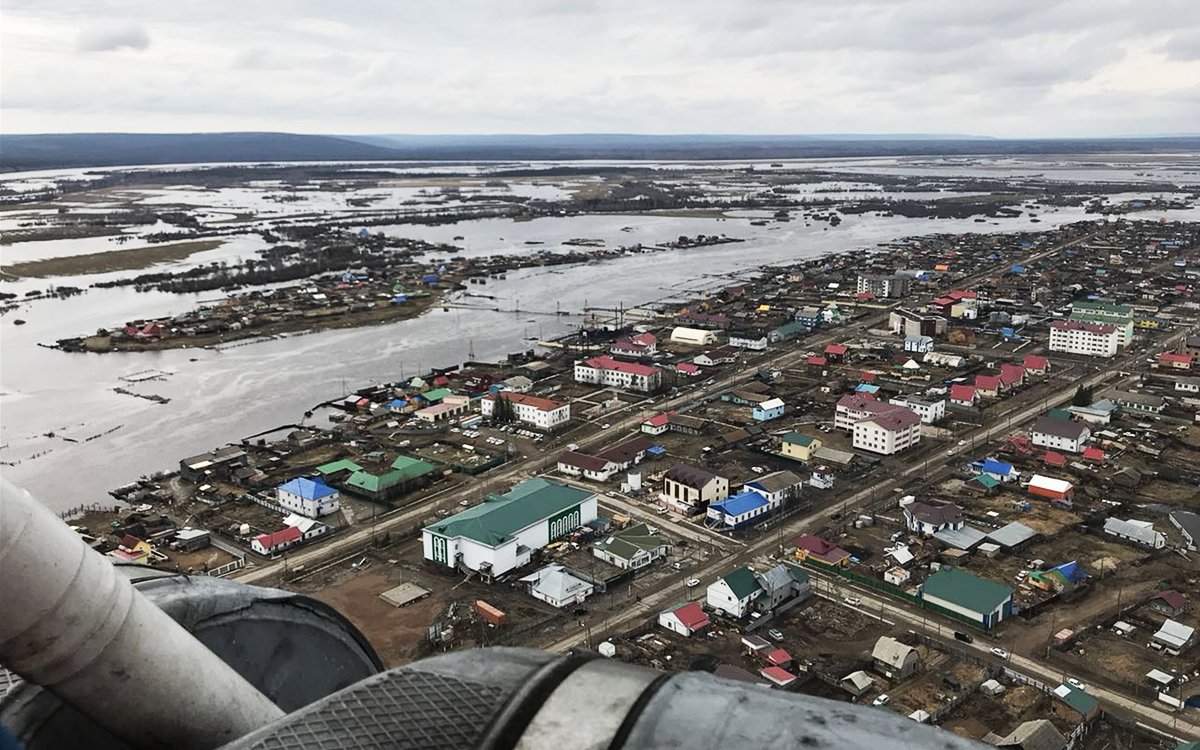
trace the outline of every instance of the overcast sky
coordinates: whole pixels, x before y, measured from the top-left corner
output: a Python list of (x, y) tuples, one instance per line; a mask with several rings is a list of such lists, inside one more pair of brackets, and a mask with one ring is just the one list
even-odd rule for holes
[(272, 1), (180, 0), (3, 0), (0, 17), (0, 128), (3, 132), (272, 130), (320, 133), (472, 133), (625, 132), (660, 133), (955, 133), (1004, 136), (1072, 136), (1200, 132), (1200, 0), (862, 0), (726, 1), (604, 0), (574, 2), (425, 0)]

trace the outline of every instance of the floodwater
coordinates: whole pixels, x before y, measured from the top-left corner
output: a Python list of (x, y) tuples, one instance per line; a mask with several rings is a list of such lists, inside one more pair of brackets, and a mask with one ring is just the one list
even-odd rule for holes
[[(754, 228), (745, 215), (726, 219), (670, 216), (590, 215), (521, 221), (486, 219), (449, 225), (376, 227), (371, 230), (435, 241), (455, 242), (471, 254), (520, 253), (558, 247), (570, 238), (604, 239), (609, 247), (638, 243), (652, 245), (699, 233), (745, 238), (743, 243), (626, 256), (603, 262), (516, 271), (468, 291), (497, 296), (497, 301), (464, 299), (466, 303), (501, 307), (503, 312), (479, 309), (432, 310), (421, 318), (363, 329), (328, 331), (213, 351), (183, 350), (129, 354), (68, 354), (36, 346), (137, 317), (181, 312), (218, 296), (134, 292), (131, 288), (93, 289), (74, 299), (33, 302), (0, 319), (0, 471), (57, 510), (107, 499), (107, 491), (149, 473), (175, 468), (180, 459), (267, 429), (301, 422), (305, 410), (363, 385), (394, 380), (469, 358), (490, 359), (533, 346), (533, 339), (560, 334), (579, 324), (581, 317), (548, 315), (558, 308), (578, 314), (587, 305), (612, 307), (687, 296), (689, 292), (718, 287), (765, 264), (782, 263), (842, 250), (867, 249), (901, 237), (933, 233), (1042, 230), (1086, 217), (1079, 208), (1042, 212), (1037, 225), (1025, 217), (989, 221), (914, 219), (869, 214), (844, 216), (840, 227), (794, 218), (791, 222)], [(163, 268), (251, 253), (255, 248), (233, 244)], [(0, 284), (0, 290), (21, 292), (47, 287), (47, 279)], [(131, 385), (120, 378), (150, 369), (165, 373), (162, 378)], [(112, 391), (114, 387), (171, 398), (166, 406)], [(86, 286), (103, 276), (52, 279), (55, 284)], [(12, 325), (15, 317), (29, 321), (25, 326)]]

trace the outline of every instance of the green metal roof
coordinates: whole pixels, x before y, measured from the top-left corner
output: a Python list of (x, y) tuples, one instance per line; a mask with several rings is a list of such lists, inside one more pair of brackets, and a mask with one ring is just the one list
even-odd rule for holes
[(353, 472), (361, 470), (362, 467), (350, 459), (342, 459), (321, 465), (316, 468), (317, 472), (323, 475), (328, 475), (337, 473), (343, 471), (349, 471)]
[(420, 394), (421, 397), (431, 403), (435, 403), (439, 402), (452, 393), (451, 389), (447, 388), (438, 388)]
[(1086, 310), (1072, 311), (1070, 319), (1079, 322), (1120, 326), (1126, 325), (1132, 323), (1132, 315), (1128, 314), (1112, 313), (1107, 314)]
[(980, 474), (973, 478), (973, 481), (979, 484), (989, 490), (993, 489), (998, 486), (999, 486), (1000, 482), (987, 474)]
[(392, 468), (401, 474), (402, 478), (407, 479), (413, 479), (418, 478), (436, 470), (434, 465), (425, 461), (404, 455), (399, 455), (391, 464)]
[(1088, 693), (1068, 685), (1063, 685), (1069, 690), (1061, 699), (1070, 707), (1084, 716), (1089, 716), (1098, 709), (1099, 705), (1098, 701)]
[(431, 533), (449, 537), (465, 537), (489, 546), (498, 546), (518, 531), (563, 512), (591, 497), (594, 493), (538, 478), (523, 482), (502, 495), (491, 495), (482, 503), (426, 527)]
[(761, 587), (754, 575), (747, 567), (739, 567), (722, 577), (737, 599), (744, 599), (750, 596)]
[(605, 539), (595, 543), (595, 547), (604, 550), (624, 559), (631, 559), (643, 550), (652, 551), (667, 544), (666, 539), (654, 532), (644, 523), (639, 523), (621, 531)]
[(978, 577), (960, 569), (951, 567), (943, 567), (940, 571), (929, 577), (922, 587), (923, 594), (939, 598), (981, 614), (993, 612), (1014, 592), (1006, 585)]
[(782, 440), (785, 443), (794, 444), (804, 446), (810, 445), (814, 442), (815, 438), (798, 432), (790, 432), (783, 435)]
[(402, 473), (394, 470), (378, 475), (362, 469), (353, 473), (345, 482), (346, 486), (372, 493), (382, 491), (401, 483), (403, 479)]

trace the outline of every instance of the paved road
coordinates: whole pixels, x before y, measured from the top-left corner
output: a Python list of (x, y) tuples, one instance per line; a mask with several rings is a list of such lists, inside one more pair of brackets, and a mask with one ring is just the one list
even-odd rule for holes
[[(989, 641), (965, 643), (954, 639), (955, 627), (941, 624), (937, 618), (895, 604), (856, 587), (852, 588), (843, 581), (830, 578), (810, 569), (810, 576), (815, 582), (815, 589), (839, 601), (851, 593), (862, 602), (854, 608), (904, 623), (912, 629), (937, 637), (955, 648), (972, 650), (998, 664), (1002, 664), (1011, 670), (1053, 687), (1060, 685), (1066, 676), (1063, 671), (1028, 657), (1014, 653), (1007, 659), (1001, 659), (990, 653), (993, 643)], [(1094, 697), (1108, 710), (1137, 718), (1174, 734), (1200, 738), (1200, 726), (1129, 698), (1122, 694), (1094, 685), (1088, 685), (1087, 692)]]

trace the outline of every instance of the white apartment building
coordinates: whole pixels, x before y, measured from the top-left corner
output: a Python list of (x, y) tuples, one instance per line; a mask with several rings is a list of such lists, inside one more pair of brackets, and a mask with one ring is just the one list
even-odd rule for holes
[(513, 414), (517, 420), (541, 430), (550, 431), (569, 422), (571, 417), (569, 403), (563, 403), (540, 397), (509, 391), (501, 391), (495, 394), (490, 394), (481, 400), (481, 412), (486, 417), (491, 417), (495, 412), (497, 402), (502, 399), (511, 406)]
[(946, 411), (946, 401), (942, 399), (926, 399), (913, 396), (899, 396), (888, 401), (891, 405), (908, 408), (918, 415), (922, 423), (929, 424), (934, 424), (943, 419)]
[(915, 445), (920, 442), (920, 417), (914, 412), (906, 408), (892, 406), (892, 410), (858, 422), (854, 425), (852, 444), (854, 448), (886, 455), (893, 455)]
[(899, 408), (883, 402), (869, 395), (859, 394), (851, 394), (842, 397), (838, 400), (835, 410), (835, 428), (849, 432), (853, 431), (854, 425), (860, 421), (890, 410)]
[(1074, 453), (1081, 453), (1091, 435), (1089, 427), (1083, 423), (1046, 415), (1042, 415), (1034, 424), (1030, 431), (1031, 440), (1034, 445)]
[(1051, 324), (1049, 347), (1050, 351), (1106, 358), (1115, 356), (1120, 348), (1120, 333), (1115, 326), (1105, 324), (1087, 323), (1076, 321), (1056, 321)]
[(598, 356), (575, 363), (574, 375), (577, 382), (601, 385), (642, 392), (653, 392), (661, 385), (661, 370), (652, 366), (620, 361), (608, 356)]

